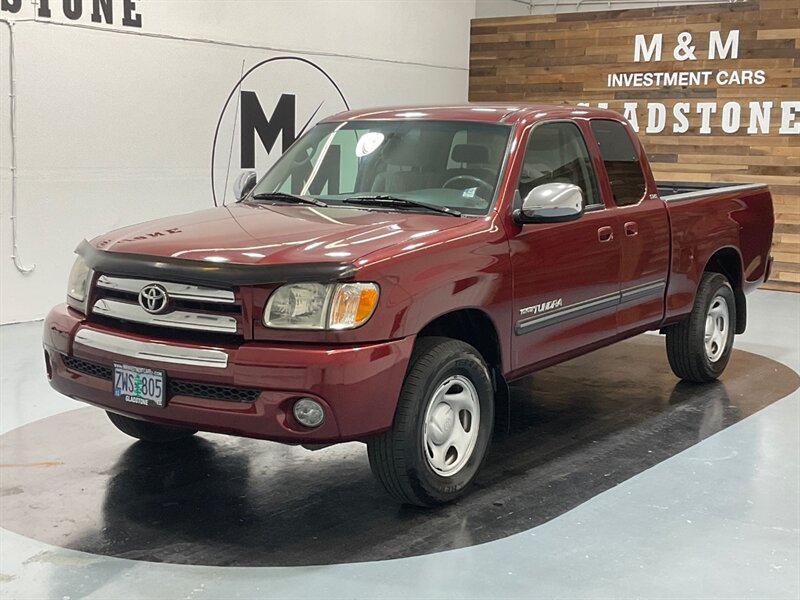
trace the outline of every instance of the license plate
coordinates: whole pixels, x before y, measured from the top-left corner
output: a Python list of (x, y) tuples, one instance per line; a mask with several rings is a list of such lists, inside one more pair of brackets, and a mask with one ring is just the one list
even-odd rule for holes
[(152, 405), (163, 407), (165, 395), (165, 376), (163, 371), (117, 363), (114, 364), (113, 390), (114, 396), (128, 402), (145, 406)]

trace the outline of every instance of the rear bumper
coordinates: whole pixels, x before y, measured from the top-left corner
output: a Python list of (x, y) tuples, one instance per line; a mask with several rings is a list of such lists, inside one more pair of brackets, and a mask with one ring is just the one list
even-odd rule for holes
[[(185, 426), (201, 430), (292, 443), (327, 443), (360, 439), (388, 429), (392, 423), (399, 394), (414, 341), (413, 337), (358, 346), (321, 346), (305, 344), (276, 344), (249, 342), (239, 345), (217, 345), (209, 347), (198, 344), (154, 339), (87, 323), (79, 313), (63, 304), (50, 311), (45, 321), (43, 342), (47, 354), (48, 374), (52, 387), (63, 394), (113, 412), (153, 422)], [(92, 373), (68, 368), (64, 356), (107, 367), (120, 362), (164, 370), (169, 380), (258, 390), (254, 400), (245, 402), (196, 397), (177, 393), (168, 398), (164, 408), (131, 404), (113, 396), (111, 380), (102, 369)], [(295, 421), (290, 407), (298, 397), (312, 397), (324, 406), (327, 418), (317, 429), (307, 429)]]

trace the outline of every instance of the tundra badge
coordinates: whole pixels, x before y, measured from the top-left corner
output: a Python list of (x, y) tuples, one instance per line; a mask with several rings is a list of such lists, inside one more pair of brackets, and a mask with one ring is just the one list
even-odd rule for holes
[(534, 315), (538, 314), (561, 307), (563, 304), (563, 298), (558, 298), (543, 303), (527, 307), (520, 309), (520, 315)]

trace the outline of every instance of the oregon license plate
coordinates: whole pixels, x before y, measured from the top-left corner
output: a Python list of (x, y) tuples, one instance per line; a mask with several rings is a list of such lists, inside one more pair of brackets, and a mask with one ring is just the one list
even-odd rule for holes
[(165, 392), (165, 376), (163, 371), (142, 367), (133, 366), (115, 362), (113, 376), (113, 390), (114, 396), (128, 402), (145, 406), (149, 405), (164, 406)]

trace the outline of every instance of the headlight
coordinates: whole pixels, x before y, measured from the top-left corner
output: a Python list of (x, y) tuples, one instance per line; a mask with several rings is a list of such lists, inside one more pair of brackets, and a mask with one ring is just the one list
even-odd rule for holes
[(333, 284), (300, 283), (283, 285), (274, 292), (265, 306), (263, 321), (266, 327), (293, 329), (350, 329), (362, 325), (371, 317), (377, 304), (379, 289), (375, 283), (353, 283)]
[(78, 256), (70, 272), (68, 281), (67, 300), (72, 307), (85, 312), (85, 304), (88, 292), (88, 287), (91, 277), (91, 271), (82, 257)]
[(327, 310), (331, 290), (331, 286), (313, 283), (283, 285), (273, 293), (265, 307), (264, 324), (269, 327), (281, 328), (312, 329), (325, 329)]

